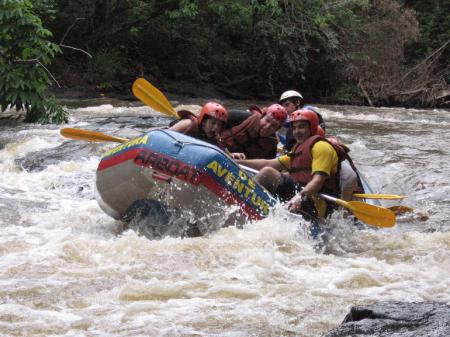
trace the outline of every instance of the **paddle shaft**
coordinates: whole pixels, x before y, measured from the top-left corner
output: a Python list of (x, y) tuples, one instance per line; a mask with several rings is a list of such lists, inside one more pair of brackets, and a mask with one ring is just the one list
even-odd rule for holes
[(370, 199), (379, 199), (394, 200), (407, 198), (407, 196), (391, 194), (368, 194), (360, 193), (356, 193), (352, 195), (357, 198)]
[(107, 141), (112, 142), (123, 143), (128, 141), (128, 139), (113, 136), (93, 131), (74, 128), (64, 128), (59, 131), (61, 135), (67, 138), (78, 140), (83, 140), (93, 142), (102, 142)]

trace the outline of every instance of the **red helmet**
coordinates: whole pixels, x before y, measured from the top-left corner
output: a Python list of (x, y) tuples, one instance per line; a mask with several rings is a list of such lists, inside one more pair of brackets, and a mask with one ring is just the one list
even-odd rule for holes
[(305, 109), (301, 109), (293, 112), (291, 114), (288, 122), (291, 123), (297, 121), (308, 121), (310, 125), (310, 127), (311, 135), (315, 135), (318, 134), (319, 119), (318, 118), (316, 113), (310, 110)]
[(208, 102), (202, 108), (198, 117), (198, 123), (201, 124), (203, 120), (205, 115), (207, 115), (211, 117), (219, 120), (225, 123), (227, 122), (228, 117), (228, 113), (226, 109), (221, 105), (215, 102)]
[(287, 116), (287, 112), (285, 108), (279, 104), (272, 104), (265, 110), (265, 114), (269, 115), (273, 118), (278, 121), (280, 125), (284, 125), (283, 124), (286, 120)]

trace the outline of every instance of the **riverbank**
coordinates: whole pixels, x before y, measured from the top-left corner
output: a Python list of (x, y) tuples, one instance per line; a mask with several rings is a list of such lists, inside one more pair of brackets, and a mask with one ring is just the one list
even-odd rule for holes
[[(219, 100), (226, 99), (251, 100), (268, 100), (272, 99), (268, 95), (256, 96), (247, 93), (243, 93), (237, 90), (229, 89), (212, 84), (207, 84), (199, 85), (194, 83), (182, 82), (164, 81), (164, 83), (150, 79), (151, 83), (170, 99), (175, 99), (184, 98), (188, 100), (194, 98), (215, 99)], [(99, 99), (105, 97), (126, 101), (132, 101), (136, 100), (131, 90), (132, 82), (113, 87), (109, 89), (102, 89), (88, 85), (81, 87), (67, 88), (69, 87), (61, 88), (54, 87), (48, 88), (47, 93), (55, 96), (59, 99), (65, 101), (85, 99)]]
[[(225, 100), (274, 101), (278, 100), (278, 94), (271, 95), (267, 93), (256, 95), (249, 92), (240, 91), (235, 89), (210, 83), (201, 84), (201, 85), (195, 83), (174, 81), (159, 81), (149, 78), (150, 82), (168, 97), (169, 100), (183, 100), (187, 101), (198, 98), (216, 100), (220, 101)], [(50, 87), (47, 92), (50, 95), (56, 96), (59, 100), (70, 104), (71, 100), (100, 100), (105, 98), (122, 101), (127, 101), (131, 102), (136, 100), (131, 90), (132, 82), (129, 83), (119, 84), (107, 89), (87, 85), (82, 87), (64, 88)], [(392, 96), (381, 105), (387, 107), (399, 107), (420, 109), (435, 108), (450, 109), (450, 87), (434, 93), (425, 100), (421, 98), (415, 97), (415, 93), (411, 93), (411, 97), (408, 100), (401, 96)], [(307, 103), (334, 105), (343, 104), (333, 97), (321, 97), (312, 99), (300, 89), (304, 95)], [(369, 106), (373, 105), (371, 100), (367, 97), (356, 97), (346, 101), (344, 105)]]

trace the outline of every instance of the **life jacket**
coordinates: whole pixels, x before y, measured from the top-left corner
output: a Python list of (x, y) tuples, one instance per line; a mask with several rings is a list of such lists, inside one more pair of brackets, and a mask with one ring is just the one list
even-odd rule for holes
[(291, 159), (291, 167), (289, 171), (291, 177), (295, 182), (304, 186), (310, 181), (312, 180), (312, 148), (317, 141), (326, 141), (334, 148), (338, 156), (337, 172), (332, 172), (324, 184), (320, 192), (337, 196), (339, 196), (340, 191), (339, 184), (339, 176), (340, 164), (346, 157), (345, 151), (341, 148), (334, 145), (321, 136), (316, 135), (308, 138), (305, 142), (296, 145), (290, 155)]
[(275, 135), (268, 137), (263, 137), (259, 136), (260, 122), (262, 115), (262, 111), (256, 106), (250, 106), (249, 110), (253, 113), (241, 123), (229, 129), (225, 130), (221, 133), (221, 141), (225, 147), (226, 147), (232, 152), (241, 152), (245, 153), (248, 159), (262, 158), (267, 159), (272, 159), (276, 157), (277, 141)]

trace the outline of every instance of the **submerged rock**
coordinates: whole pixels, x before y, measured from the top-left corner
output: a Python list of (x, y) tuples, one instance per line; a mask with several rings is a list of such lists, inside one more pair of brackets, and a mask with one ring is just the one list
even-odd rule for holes
[(356, 306), (351, 309), (340, 326), (327, 333), (324, 337), (358, 337), (366, 336), (389, 337), (393, 336), (400, 337), (446, 337), (450, 336), (450, 306), (443, 303), (415, 303), (393, 302), (382, 302), (364, 306)]

